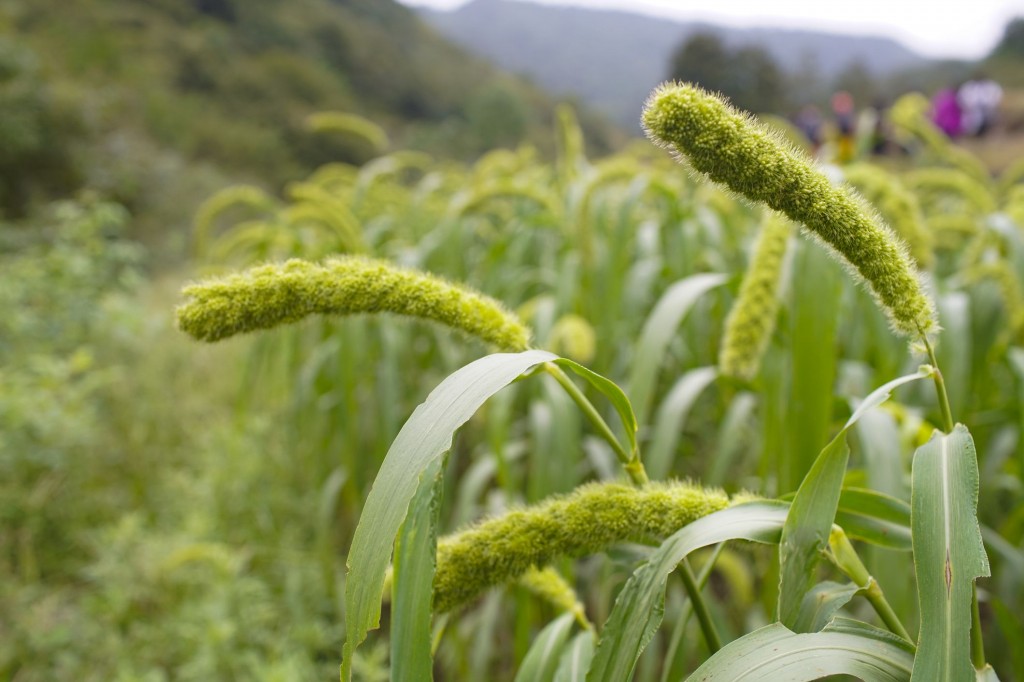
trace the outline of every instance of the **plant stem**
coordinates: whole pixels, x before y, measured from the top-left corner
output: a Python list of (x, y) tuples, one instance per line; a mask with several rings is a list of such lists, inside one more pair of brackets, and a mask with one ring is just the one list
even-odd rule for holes
[(921, 334), (921, 338), (924, 344), (931, 364), (934, 370), (933, 376), (943, 419), (943, 429), (947, 434), (952, 432), (954, 428), (954, 422), (942, 373), (937, 361), (934, 350), (925, 334)]
[(914, 641), (887, 600), (878, 582), (872, 576), (864, 593), (864, 595), (884, 623), (890, 630), (910, 643), (916, 651)]
[(624, 467), (632, 482), (638, 486), (642, 486), (649, 481), (644, 467), (637, 454), (631, 453), (624, 447), (603, 418), (594, 406), (579, 388), (558, 366), (551, 363), (545, 363), (544, 368), (562, 386), (595, 428), (600, 436), (608, 442)]
[(976, 669), (980, 670), (985, 667), (986, 663), (984, 648), (984, 643), (980, 620), (980, 611), (977, 593), (976, 583), (973, 590), (972, 607), (972, 618), (971, 641), (972, 661)]
[(841, 527), (834, 525), (829, 537), (829, 559), (861, 589), (864, 595), (886, 626), (893, 632), (913, 645), (912, 638), (885, 597), (880, 585), (869, 572)]
[(679, 567), (684, 586), (687, 592), (695, 614), (700, 624), (710, 655), (715, 654), (722, 646), (721, 641), (716, 629), (696, 578), (689, 563), (688, 559), (684, 558)]

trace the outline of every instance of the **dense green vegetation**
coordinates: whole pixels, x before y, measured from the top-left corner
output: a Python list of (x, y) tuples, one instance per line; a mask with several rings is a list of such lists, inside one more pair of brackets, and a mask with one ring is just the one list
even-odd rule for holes
[[(200, 200), (232, 179), (251, 181), (273, 190), (331, 160), (362, 164), (375, 154), (359, 137), (311, 131), (308, 116), (323, 111), (351, 112), (371, 118), (391, 134), (395, 148), (416, 148), (457, 158), (472, 159), (491, 147), (528, 141), (550, 150), (551, 101), (536, 89), (453, 47), (423, 26), (410, 10), (390, 0), (302, 0), (298, 2), (219, 0), (148, 2), (133, 0), (66, 2), (11, 0), (0, 5), (0, 120), (4, 137), (18, 143), (0, 150), (0, 216), (23, 217), (33, 201), (65, 196), (81, 188), (97, 191), (133, 211), (132, 233), (180, 253), (181, 243), (161, 243), (167, 233), (181, 232)], [(613, 134), (605, 124), (587, 119), (588, 142), (605, 151)]]
[[(819, 630), (836, 612), (798, 609), (805, 588), (842, 616), (815, 634), (845, 645), (869, 634), (905, 667), (910, 641), (933, 653), (935, 604), (917, 604), (917, 575), (932, 595), (937, 572), (915, 574), (910, 537), (936, 536), (910, 508), (923, 469), (912, 463), (941, 444), (968, 453), (965, 424), (977, 452), (980, 527), (992, 575), (977, 582), (984, 655), (1003, 681), (1024, 678), (1024, 457), (1024, 167), (1018, 162), (997, 175), (926, 123), (922, 96), (901, 99), (892, 114), (910, 157), (895, 168), (864, 157), (828, 173), (853, 185), (907, 245), (906, 266), (921, 269), (941, 327), (924, 347), (914, 329), (929, 325), (927, 305), (891, 317), (915, 345), (894, 333), (872, 290), (892, 314), (909, 288), (897, 276), (888, 284), (805, 204), (764, 185), (753, 162), (731, 177), (705, 148), (673, 147), (714, 178), (792, 214), (841, 252), (870, 284), (858, 283), (798, 226), (695, 176), (646, 141), (604, 156), (600, 126), (581, 126), (568, 106), (543, 113), (544, 98), (447, 48), (391, 3), (303, 1), (301, 13), (269, 0), (61, 4), (37, 0), (0, 4), (0, 452), (0, 680), (335, 680), (355, 611), (378, 605), (375, 580), (386, 585), (382, 624), (350, 657), (354, 679), (468, 679), (581, 679), (571, 664), (592, 655), (607, 679), (640, 680), (685, 679), (719, 646), (790, 646), (776, 617), (795, 629)], [(540, 368), (506, 387), (484, 371), (475, 379), (495, 390), (426, 472), (391, 464), (415, 492), (393, 573), (350, 573), (345, 564), (366, 539), (389, 552), (392, 538), (373, 521), (371, 490), (389, 450), (438, 440), (426, 430), (399, 436), (418, 404), (478, 363), (498, 363), (509, 382), (528, 366)], [(752, 543), (720, 543), (701, 521), (720, 510), (754, 510)], [(826, 521), (816, 536), (824, 561), (799, 564), (801, 523)], [(619, 592), (643, 605), (639, 630), (615, 607)], [(838, 493), (833, 519), (798, 488)], [(449, 54), (454, 70), (420, 75), (406, 70)], [(872, 390), (901, 375), (907, 380), (885, 403)], [(941, 367), (949, 410), (944, 405), (924, 363)], [(761, 496), (793, 503), (792, 525), (780, 504), (735, 506)], [(344, 34), (353, 66), (327, 57)], [(967, 541), (955, 564), (982, 573)], [(363, 83), (363, 63), (394, 69)], [(182, 332), (210, 339), (265, 329), (207, 346)], [(968, 650), (966, 634), (955, 641), (961, 663)], [(317, 43), (314, 29), (341, 32)]]
[[(0, 671), (14, 679), (313, 679), (336, 674), (343, 638), (344, 559), (371, 481), (405, 418), (443, 377), (487, 350), (438, 326), (392, 318), (324, 318), (207, 348), (191, 345), (169, 322), (179, 276), (142, 285), (138, 249), (124, 239), (125, 212), (92, 200), (55, 206), (14, 239), (3, 266), (17, 287), (6, 287), (3, 380), (3, 522)], [(870, 389), (918, 365), (868, 296), (811, 242), (797, 241), (779, 293), (778, 324), (753, 381), (716, 379), (719, 346), (761, 216), (755, 208), (692, 180), (649, 146), (593, 163), (584, 155), (579, 130), (563, 110), (556, 163), (543, 163), (530, 148), (490, 153), (471, 166), (443, 163), (409, 151), (385, 155), (361, 167), (329, 163), (282, 197), (243, 187), (214, 195), (199, 213), (196, 272), (224, 271), (267, 260), (362, 252), (467, 282), (507, 303), (534, 329), (534, 344), (577, 360), (624, 386), (637, 414), (644, 465), (651, 478), (688, 477), (707, 485), (772, 496), (794, 491), (820, 450)], [(909, 213), (882, 208), (900, 233), (925, 228), (933, 244), (918, 260), (929, 268), (943, 329), (937, 349), (955, 416), (970, 426), (979, 454), (982, 497), (978, 508), (994, 576), (982, 582), (982, 618), (989, 658), (1005, 680), (1022, 674), (1012, 643), (1020, 637), (1021, 526), (1018, 326), (1021, 268), (1019, 172), (993, 182), (969, 179), (936, 149), (923, 169), (899, 179), (876, 167), (890, 188), (903, 185)], [(533, 379), (499, 392), (459, 434), (446, 471), (439, 525), (445, 532), (518, 504), (539, 503), (588, 479), (618, 479), (614, 451), (556, 383)], [(440, 679), (504, 679), (521, 664), (542, 626), (570, 604), (582, 622), (601, 625), (612, 611), (614, 594), (646, 551), (628, 542), (604, 554), (554, 562), (560, 576), (493, 591), (447, 618), (435, 665)], [(906, 525), (908, 455), (943, 421), (932, 391), (920, 381), (853, 426), (846, 486), (884, 491), (890, 532)], [(726, 643), (772, 619), (778, 580), (772, 552), (744, 545), (692, 557), (694, 571), (711, 580), (706, 613)], [(682, 582), (668, 580), (665, 623), (638, 659), (637, 679), (677, 678), (708, 655)], [(914, 633), (917, 613), (905, 543), (860, 552), (905, 626)], [(361, 647), (353, 664), (358, 679), (387, 678), (386, 637)], [(855, 529), (861, 503), (840, 501), (840, 523)], [(617, 418), (601, 393), (585, 390), (609, 424)], [(871, 620), (867, 600), (854, 600), (846, 613)], [(566, 579), (579, 595), (565, 602)]]

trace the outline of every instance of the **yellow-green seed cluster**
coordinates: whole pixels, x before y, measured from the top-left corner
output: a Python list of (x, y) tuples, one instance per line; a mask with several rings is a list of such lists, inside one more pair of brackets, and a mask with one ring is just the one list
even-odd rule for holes
[(517, 578), (532, 568), (548, 566), (557, 557), (577, 557), (601, 551), (615, 543), (663, 538), (697, 519), (726, 507), (729, 503), (726, 494), (678, 482), (650, 484), (640, 488), (614, 483), (587, 484), (567, 495), (555, 497), (534, 506), (509, 512), (439, 541), (434, 586), (434, 605), (437, 612), (448, 611), (472, 599), (485, 589)]
[(928, 268), (934, 260), (932, 234), (924, 227), (924, 220), (920, 205), (915, 195), (907, 189), (897, 177), (881, 168), (870, 164), (856, 164), (844, 167), (843, 172), (846, 180), (864, 195), (907, 244), (913, 258), (920, 267)]
[(358, 257), (341, 257), (317, 264), (295, 259), (285, 263), (258, 266), (240, 273), (191, 285), (182, 291), (189, 300), (177, 309), (178, 326), (198, 340), (216, 341), (241, 333), (270, 328), (299, 320), (314, 314), (344, 315), (387, 312), (437, 321), (506, 351), (521, 351), (529, 348), (529, 330), (499, 302), (466, 288), (414, 270), (398, 268), (388, 262)]
[(843, 258), (867, 282), (896, 330), (913, 337), (936, 329), (933, 304), (924, 291), (909, 258), (897, 237), (863, 206), (847, 188), (836, 187), (805, 158), (748, 117), (699, 87), (682, 84), (667, 84), (658, 88), (647, 102), (643, 116), (643, 124), (650, 138), (688, 159), (694, 169), (751, 200), (761, 202), (800, 223)]
[[(907, 185), (922, 195), (931, 195), (945, 199), (952, 197), (958, 197), (966, 203), (968, 208), (980, 214), (985, 215), (995, 210), (995, 202), (988, 188), (968, 175), (955, 169), (943, 168), (923, 168), (906, 173), (905, 178)], [(944, 208), (941, 204), (937, 208)]]
[(980, 263), (969, 268), (965, 273), (965, 279), (969, 282), (988, 280), (996, 284), (1002, 298), (1004, 313), (1007, 318), (1007, 323), (1001, 331), (1000, 343), (1007, 344), (1019, 340), (1024, 336), (1024, 289), (1019, 278), (1011, 265), (1004, 259)]
[(783, 263), (793, 229), (791, 222), (775, 213), (767, 217), (762, 228), (749, 266), (744, 276), (739, 295), (728, 316), (719, 359), (720, 372), (724, 376), (747, 381), (753, 380), (759, 370), (762, 358), (775, 326), (779, 305), (779, 288)]
[(586, 629), (592, 629), (592, 625), (587, 618), (584, 608), (573, 588), (558, 571), (551, 567), (546, 567), (541, 569), (533, 568), (526, 571), (518, 580), (518, 585), (551, 605), (561, 612), (572, 613), (579, 624)]

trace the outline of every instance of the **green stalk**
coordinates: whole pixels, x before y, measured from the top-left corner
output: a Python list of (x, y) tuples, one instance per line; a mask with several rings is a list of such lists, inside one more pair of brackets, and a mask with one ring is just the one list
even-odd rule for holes
[(944, 380), (933, 349), (926, 335), (922, 332), (921, 337), (927, 352), (930, 363), (934, 370), (933, 376), (943, 419), (943, 429), (947, 434), (953, 431), (955, 423), (953, 419)]
[(829, 559), (861, 589), (863, 596), (867, 599), (886, 626), (894, 633), (913, 645), (913, 639), (910, 635), (885, 597), (880, 585), (869, 572), (841, 527), (834, 525), (829, 537)]
[(679, 567), (684, 586), (689, 596), (695, 614), (700, 624), (710, 655), (715, 654), (722, 646), (721, 640), (718, 634), (703, 596), (701, 589), (689, 563), (688, 559), (684, 558)]
[(986, 665), (983, 639), (980, 620), (980, 612), (977, 594), (977, 588), (975, 583), (972, 601), (972, 619), (971, 640), (972, 662), (974, 666), (977, 670), (982, 670)]
[(566, 391), (581, 410), (597, 431), (599, 435), (607, 441), (624, 467), (632, 482), (638, 486), (645, 485), (649, 480), (644, 467), (638, 455), (631, 454), (621, 443), (602, 416), (576, 384), (556, 365), (547, 362), (544, 367)]

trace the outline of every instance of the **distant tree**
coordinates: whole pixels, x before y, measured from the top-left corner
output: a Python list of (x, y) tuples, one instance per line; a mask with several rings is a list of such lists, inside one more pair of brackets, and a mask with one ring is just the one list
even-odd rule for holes
[(0, 39), (0, 218), (16, 218), (24, 216), (34, 199), (65, 194), (73, 190), (81, 181), (80, 172), (74, 161), (71, 147), (81, 127), (77, 112), (64, 106), (55, 98), (43, 77), (34, 54), (24, 46)]
[(481, 145), (481, 150), (487, 150), (502, 146), (511, 147), (519, 143), (526, 133), (529, 122), (529, 109), (523, 98), (511, 87), (499, 81), (481, 87), (470, 98), (466, 106), (465, 114), (471, 129)]
[(833, 90), (838, 91), (844, 91), (849, 92), (858, 106), (862, 106), (870, 103), (879, 95), (879, 85), (873, 75), (861, 61), (854, 61), (844, 68), (836, 77), (833, 83)]
[(1003, 37), (994, 49), (991, 56), (1002, 58), (1024, 58), (1024, 17), (1018, 17), (1011, 20), (1005, 27)]
[(731, 88), (732, 84), (728, 82), (730, 54), (718, 34), (707, 32), (698, 32), (680, 44), (671, 57), (670, 70), (670, 78), (683, 81), (696, 83), (707, 89), (725, 92), (725, 88)]
[(724, 94), (738, 107), (751, 111), (779, 113), (785, 111), (787, 104), (787, 89), (785, 75), (768, 52), (760, 47), (750, 46), (734, 51), (729, 50), (717, 34), (709, 32), (698, 32), (680, 44), (672, 56), (670, 64), (670, 78), (699, 84), (704, 88)]
[(751, 111), (781, 113), (787, 109), (786, 77), (770, 54), (763, 48), (751, 46), (740, 49), (733, 57), (733, 68), (736, 93), (733, 97), (734, 101), (738, 106)]

